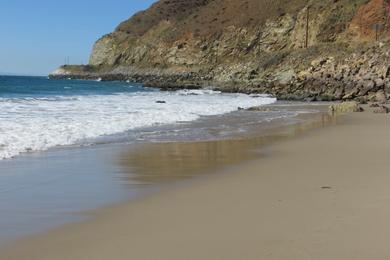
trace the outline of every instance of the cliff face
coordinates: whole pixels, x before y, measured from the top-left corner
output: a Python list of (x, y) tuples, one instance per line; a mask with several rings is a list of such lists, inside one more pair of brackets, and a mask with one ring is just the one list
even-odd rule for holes
[[(241, 53), (246, 54), (254, 53), (255, 49), (249, 50), (247, 46), (254, 47), (266, 23), (269, 18), (279, 18), (288, 12), (295, 15), (304, 5), (305, 0), (295, 0), (293, 5), (287, 0), (279, 0), (275, 1), (265, 0), (260, 1), (254, 0), (244, 2), (240, 0), (229, 1), (223, 0), (190, 0), (178, 1), (172, 0), (170, 1), (159, 1), (148, 10), (137, 14), (128, 20), (119, 25), (115, 32), (105, 36), (96, 43), (90, 62), (93, 65), (107, 64), (111, 65), (130, 64), (152, 66), (186, 66), (215, 63), (218, 58), (225, 57), (227, 53), (232, 57)], [(291, 27), (292, 20), (289, 14), (285, 21), (287, 27)], [(291, 30), (291, 28), (280, 28), (284, 30)], [(281, 6), (286, 6), (284, 10)]]
[[(102, 77), (106, 79), (128, 79), (166, 87), (197, 86), (213, 85), (229, 91), (265, 92), (288, 98), (324, 99), (359, 98), (369, 99), (368, 93), (379, 92), (374, 88), (363, 95), (358, 93), (348, 96), (348, 88), (359, 88), (370, 80), (376, 85), (375, 80), (382, 79), (384, 87), (388, 82), (386, 69), (388, 44), (386, 40), (390, 34), (390, 2), (386, 0), (242, 0), (161, 0), (145, 11), (140, 12), (118, 26), (114, 32), (103, 37), (95, 43), (90, 60), (90, 65), (86, 67), (67, 66), (62, 68), (67, 77)], [(380, 48), (375, 42), (376, 38), (382, 41)], [(355, 64), (359, 71), (353, 69)], [(307, 40), (308, 48), (304, 48)]]
[(358, 11), (356, 15), (350, 24), (349, 30), (356, 38), (365, 40), (369, 40), (383, 35), (387, 36), (390, 29), (390, 2), (386, 0), (372, 0), (366, 4), (361, 6)]

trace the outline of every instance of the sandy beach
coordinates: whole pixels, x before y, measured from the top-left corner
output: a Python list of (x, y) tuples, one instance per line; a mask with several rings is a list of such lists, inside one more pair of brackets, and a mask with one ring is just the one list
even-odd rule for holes
[(28, 238), (0, 250), (0, 260), (36, 260), (135, 259), (140, 260), (211, 259), (289, 259), (327, 259), (387, 259), (390, 254), (387, 239), (390, 235), (390, 209), (387, 205), (390, 201), (388, 158), (390, 150), (389, 115), (376, 115), (368, 112), (345, 115), (339, 124), (309, 131), (292, 138), (266, 145), (258, 151), (258, 158), (244, 164), (225, 169), (224, 173), (205, 178), (134, 201), (94, 212), (94, 218), (90, 221), (68, 225), (45, 234)]

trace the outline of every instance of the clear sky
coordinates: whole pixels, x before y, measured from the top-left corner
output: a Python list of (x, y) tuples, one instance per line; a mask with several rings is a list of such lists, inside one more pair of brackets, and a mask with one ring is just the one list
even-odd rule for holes
[(70, 63), (75, 64), (87, 63), (94, 42), (103, 35), (112, 31), (121, 21), (125, 20), (137, 11), (145, 9), (151, 5), (156, 0), (28, 0), (0, 0), (0, 73), (10, 73), (28, 75), (46, 75), (64, 63), (65, 57), (69, 56)]

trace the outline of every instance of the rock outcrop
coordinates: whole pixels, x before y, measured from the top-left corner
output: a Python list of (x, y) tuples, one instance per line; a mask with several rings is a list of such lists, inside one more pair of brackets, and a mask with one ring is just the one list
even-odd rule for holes
[(333, 105), (330, 106), (329, 111), (330, 114), (334, 115), (346, 113), (357, 112), (363, 112), (364, 110), (357, 102), (351, 101), (353, 102), (345, 102)]
[(119, 25), (115, 31), (99, 39), (94, 46), (88, 66), (64, 66), (50, 77), (54, 78), (79, 78), (111, 80), (130, 80), (165, 89), (213, 87), (222, 91), (272, 94), (282, 99), (317, 100), (349, 100), (387, 102), (390, 92), (390, 69), (389, 65), (390, 41), (390, 0), (245, 0), (161, 0), (151, 6), (148, 10), (141, 12)]

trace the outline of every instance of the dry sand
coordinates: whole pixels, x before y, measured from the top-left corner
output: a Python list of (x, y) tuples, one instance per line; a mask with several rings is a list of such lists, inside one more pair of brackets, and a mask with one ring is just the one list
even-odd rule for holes
[(390, 117), (386, 115), (376, 115), (369, 113), (355, 113), (347, 116), (342, 124), (308, 132), (302, 136), (267, 146), (260, 159), (233, 169), (228, 173), (207, 178), (133, 202), (100, 211), (93, 220), (64, 227), (46, 234), (21, 241), (8, 248), (0, 250), (0, 260), (101, 260), (115, 259), (154, 260), (188, 260), (271, 259), (302, 260), (306, 259), (329, 260), (390, 259), (389, 239), (390, 235)]

